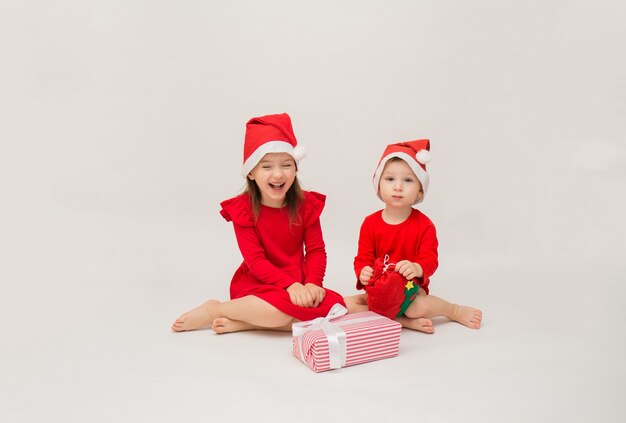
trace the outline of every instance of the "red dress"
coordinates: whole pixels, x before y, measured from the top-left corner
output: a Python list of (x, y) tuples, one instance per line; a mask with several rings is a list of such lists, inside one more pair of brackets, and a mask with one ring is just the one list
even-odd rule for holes
[(358, 280), (361, 270), (366, 266), (374, 267), (375, 260), (388, 254), (390, 263), (396, 263), (402, 260), (408, 260), (419, 264), (422, 268), (424, 275), (420, 278), (416, 278), (420, 287), (428, 294), (430, 277), (438, 267), (438, 243), (435, 227), (431, 220), (417, 209), (413, 209), (410, 216), (402, 223), (395, 225), (386, 223), (382, 217), (382, 209), (366, 217), (361, 227), (358, 245), (358, 253), (354, 260), (354, 268), (357, 278), (357, 289), (365, 288)]
[(249, 295), (257, 296), (287, 314), (298, 320), (308, 320), (325, 316), (336, 302), (345, 305), (342, 295), (327, 289), (323, 302), (317, 308), (306, 308), (293, 304), (286, 289), (295, 282), (312, 283), (321, 287), (326, 267), (326, 253), (319, 217), (324, 207), (326, 197), (322, 194), (305, 191), (302, 204), (295, 222), (290, 225), (287, 209), (267, 207), (262, 205), (256, 223), (253, 215), (250, 200), (246, 193), (222, 202), (221, 214), (228, 222), (232, 220), (238, 244), (244, 260), (233, 276), (230, 287), (231, 300)]

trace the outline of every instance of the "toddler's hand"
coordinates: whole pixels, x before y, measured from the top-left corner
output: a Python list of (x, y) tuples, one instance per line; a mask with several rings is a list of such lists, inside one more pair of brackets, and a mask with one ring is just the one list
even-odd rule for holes
[(326, 290), (323, 288), (317, 285), (311, 283), (307, 283), (305, 286), (309, 291), (311, 294), (313, 298), (313, 302), (312, 307), (314, 308), (319, 306), (319, 305), (323, 300), (326, 294)]
[(290, 299), (292, 303), (301, 307), (311, 307), (314, 302), (313, 297), (310, 290), (303, 285), (299, 282), (295, 282), (287, 288), (287, 292), (289, 293)]
[(373, 268), (369, 266), (365, 266), (361, 271), (360, 273), (359, 280), (363, 285), (368, 285), (369, 282), (373, 276), (374, 271)]
[(395, 271), (401, 274), (408, 280), (421, 277), (423, 275), (423, 271), (420, 265), (416, 263), (411, 262), (407, 260), (403, 260), (396, 263), (395, 267)]

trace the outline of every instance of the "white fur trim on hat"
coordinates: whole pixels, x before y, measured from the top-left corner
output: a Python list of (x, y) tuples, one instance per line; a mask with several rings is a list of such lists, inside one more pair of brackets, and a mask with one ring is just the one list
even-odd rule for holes
[(259, 146), (248, 158), (242, 166), (242, 176), (246, 177), (265, 155), (269, 153), (286, 153), (293, 157), (297, 164), (299, 160), (294, 155), (294, 147), (289, 142), (283, 141), (268, 141)]
[(416, 153), (416, 160), (420, 163), (425, 165), (431, 161), (431, 155), (429, 151), (425, 149), (423, 149)]
[[(398, 157), (406, 162), (417, 177), (422, 185), (423, 195), (413, 204), (417, 204), (422, 201), (427, 192), (429, 183), (429, 174), (417, 163), (415, 158), (404, 152), (392, 152), (382, 159), (373, 177), (373, 183), (376, 194), (382, 200), (379, 191), (379, 184), (381, 175), (387, 161), (393, 157)], [(427, 150), (421, 150), (420, 152)]]
[(307, 151), (305, 147), (300, 145), (296, 145), (293, 150), (293, 154), (292, 155), (296, 161), (299, 161), (305, 158), (307, 154)]

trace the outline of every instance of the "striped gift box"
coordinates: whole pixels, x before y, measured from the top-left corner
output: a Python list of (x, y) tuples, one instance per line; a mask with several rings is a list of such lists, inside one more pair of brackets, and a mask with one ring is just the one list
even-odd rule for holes
[[(321, 328), (308, 329), (311, 325), (311, 321), (294, 324), (293, 349), (293, 354), (316, 372), (322, 372), (335, 368), (354, 365), (376, 360), (393, 357), (398, 354), (401, 329), (401, 324), (386, 317), (368, 311), (360, 313), (350, 314), (336, 318), (326, 319), (341, 334), (342, 340), (340, 348), (345, 349), (342, 364), (333, 366), (331, 362), (333, 347), (329, 347), (329, 335)], [(296, 325), (300, 327), (296, 332)]]

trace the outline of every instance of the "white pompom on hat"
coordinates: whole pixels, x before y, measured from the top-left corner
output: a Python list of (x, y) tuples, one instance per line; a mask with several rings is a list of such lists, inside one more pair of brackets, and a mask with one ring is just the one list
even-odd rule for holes
[(298, 144), (292, 126), (290, 116), (286, 113), (251, 118), (247, 123), (244, 144), (242, 174), (245, 178), (249, 173), (267, 153), (286, 153), (292, 156), (296, 162), (296, 164), (306, 156), (306, 149)]
[(404, 160), (415, 174), (421, 183), (424, 195), (415, 204), (421, 202), (425, 196), (429, 185), (429, 176), (426, 169), (426, 164), (431, 161), (430, 148), (430, 142), (427, 138), (418, 140), (391, 144), (387, 146), (379, 162), (373, 177), (373, 183), (376, 194), (380, 199), (379, 186), (380, 178), (387, 161), (393, 157), (397, 157)]

